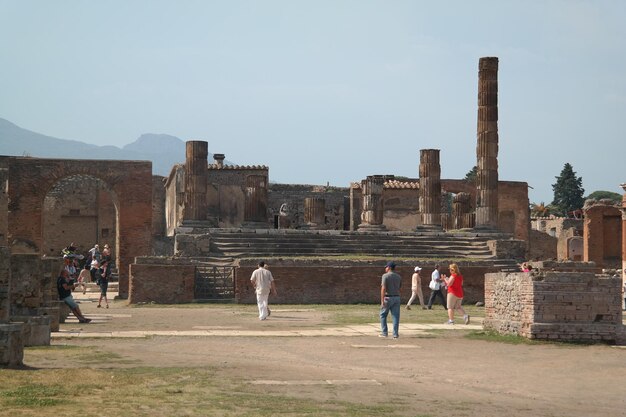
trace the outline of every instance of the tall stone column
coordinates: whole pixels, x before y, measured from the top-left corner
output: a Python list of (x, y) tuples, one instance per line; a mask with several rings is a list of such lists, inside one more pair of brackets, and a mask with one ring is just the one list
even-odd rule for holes
[(384, 175), (372, 175), (374, 176), (369, 176), (361, 182), (362, 192), (362, 201), (361, 222), (358, 228), (359, 231), (382, 231), (387, 229), (383, 224), (383, 205), (382, 196), (384, 185)]
[(478, 109), (477, 136), (477, 179), (476, 228), (496, 230), (498, 226), (498, 111), (498, 57), (485, 57), (479, 59)]
[(304, 199), (304, 222), (303, 229), (323, 229), (325, 226), (325, 199), (317, 197), (308, 197)]
[(440, 177), (441, 173), (440, 162), (440, 150), (436, 149), (421, 149), (420, 153), (419, 178), (419, 208), (422, 224), (417, 230), (430, 229), (441, 230), (441, 182)]
[(185, 187), (185, 197), (184, 220), (200, 221), (207, 220), (207, 182), (208, 170), (207, 172), (208, 143), (204, 141), (186, 141)]
[(624, 191), (624, 195), (622, 198), (622, 285), (626, 284), (626, 183), (620, 185)]
[(244, 222), (242, 226), (248, 228), (253, 228), (257, 229), (269, 227), (267, 215), (268, 191), (267, 177), (262, 175), (251, 175), (246, 178), (246, 181), (244, 215)]

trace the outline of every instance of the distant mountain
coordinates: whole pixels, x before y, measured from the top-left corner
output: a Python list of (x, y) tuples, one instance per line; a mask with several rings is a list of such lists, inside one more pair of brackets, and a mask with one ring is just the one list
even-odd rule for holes
[[(153, 162), (152, 172), (156, 175), (168, 176), (173, 165), (185, 162), (185, 142), (174, 136), (163, 134), (143, 134), (135, 141), (125, 146), (121, 149), (115, 146), (99, 146), (85, 143), (78, 141), (55, 138), (24, 129), (0, 117), (0, 155), (15, 156), (28, 156), (46, 158), (79, 159), (140, 160), (148, 160)], [(209, 152), (207, 160), (212, 161), (213, 155)]]

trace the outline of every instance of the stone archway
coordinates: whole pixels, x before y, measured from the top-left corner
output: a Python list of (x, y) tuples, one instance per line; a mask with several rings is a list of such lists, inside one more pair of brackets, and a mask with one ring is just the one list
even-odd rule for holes
[(128, 268), (136, 256), (149, 255), (151, 251), (152, 206), (152, 163), (143, 161), (70, 160), (11, 157), (8, 160), (8, 228), (7, 239), (10, 247), (14, 242), (27, 242), (37, 253), (42, 254), (43, 234), (43, 206), (45, 197), (50, 189), (58, 182), (65, 178), (75, 175), (86, 175), (98, 178), (117, 196), (118, 205), (117, 218), (118, 237), (115, 249), (119, 272), (119, 295), (124, 298), (128, 296)]

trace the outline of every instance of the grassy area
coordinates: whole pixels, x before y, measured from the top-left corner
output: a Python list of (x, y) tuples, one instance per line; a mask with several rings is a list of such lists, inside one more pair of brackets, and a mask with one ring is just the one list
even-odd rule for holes
[[(309, 399), (268, 393), (261, 387), (249, 384), (245, 381), (224, 379), (209, 368), (150, 368), (139, 367), (120, 369), (99, 369), (87, 368), (32, 370), (0, 370), (0, 416), (33, 416), (44, 417), (61, 415), (123, 417), (149, 416), (154, 417), (185, 416), (274, 416), (278, 415), (289, 416), (399, 416), (392, 405), (365, 405), (339, 400), (316, 401)], [(50, 354), (68, 354), (64, 351), (52, 352), (59, 348), (49, 347)]]

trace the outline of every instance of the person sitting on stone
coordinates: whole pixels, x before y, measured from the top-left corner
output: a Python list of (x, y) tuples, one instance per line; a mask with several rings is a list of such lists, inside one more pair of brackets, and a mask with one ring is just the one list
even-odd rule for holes
[(57, 288), (59, 296), (59, 299), (67, 304), (72, 312), (78, 319), (80, 323), (87, 323), (91, 322), (91, 319), (86, 318), (82, 313), (78, 305), (72, 296), (72, 292), (75, 288), (75, 282), (69, 278), (69, 275), (66, 269), (62, 269), (58, 278), (57, 283)]

